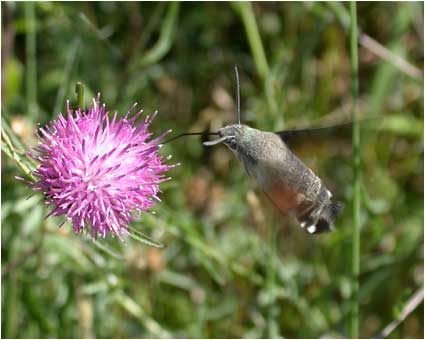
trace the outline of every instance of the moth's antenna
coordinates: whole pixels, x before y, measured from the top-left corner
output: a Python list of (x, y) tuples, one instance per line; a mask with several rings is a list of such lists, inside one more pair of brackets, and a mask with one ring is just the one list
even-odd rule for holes
[(237, 106), (237, 119), (238, 125), (241, 125), (240, 116), (240, 85), (238, 71), (236, 64), (234, 67), (235, 71), (236, 83)]

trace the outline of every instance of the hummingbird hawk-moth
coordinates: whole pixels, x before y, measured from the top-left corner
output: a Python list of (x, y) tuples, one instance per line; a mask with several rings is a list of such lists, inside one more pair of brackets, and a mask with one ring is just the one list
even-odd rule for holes
[[(334, 220), (341, 212), (344, 205), (340, 202), (333, 202), (331, 193), (322, 182), (320, 178), (297, 157), (289, 148), (286, 142), (298, 136), (308, 133), (308, 129), (298, 130), (289, 130), (277, 132), (266, 132), (240, 124), (240, 110), (239, 79), (237, 70), (235, 66), (237, 89), (237, 124), (225, 126), (216, 132), (208, 133), (210, 135), (218, 135), (218, 139), (202, 143), (206, 146), (211, 146), (223, 143), (232, 151), (241, 162), (249, 176), (253, 177), (268, 197), (281, 212), (295, 216), (302, 228), (309, 234), (315, 234), (334, 230)], [(312, 130), (328, 130), (327, 127)], [(201, 133), (189, 133), (192, 135)]]
[(339, 202), (331, 202), (332, 194), (325, 186), (317, 175), (310, 169), (289, 149), (284, 140), (285, 131), (278, 133), (260, 131), (245, 125), (235, 124), (218, 129), (219, 138), (210, 142), (205, 142), (204, 145), (211, 146), (223, 142), (236, 156), (240, 160), (248, 174), (253, 177), (261, 188), (278, 209), (284, 213), (294, 215), (303, 229), (312, 234), (334, 230), (333, 220), (341, 212), (343, 205)]

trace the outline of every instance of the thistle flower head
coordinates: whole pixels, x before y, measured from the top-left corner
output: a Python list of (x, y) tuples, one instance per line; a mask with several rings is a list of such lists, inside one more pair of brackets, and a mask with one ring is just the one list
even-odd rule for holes
[(118, 119), (116, 111), (111, 120), (104, 104), (99, 105), (100, 94), (88, 111), (81, 110), (71, 111), (67, 102), (67, 116), (59, 114), (58, 119), (38, 131), (39, 144), (30, 156), (40, 162), (40, 166), (33, 174), (37, 180), (32, 183), (35, 190), (43, 191), (47, 203), (53, 209), (48, 215), (58, 216), (63, 215), (72, 222), (75, 233), (79, 233), (85, 230), (91, 232), (92, 237), (100, 236), (104, 237), (109, 233), (120, 238), (128, 233), (127, 228), (133, 217), (134, 213), (148, 210), (160, 200), (158, 196), (160, 183), (169, 179), (162, 173), (174, 166), (164, 164), (164, 158), (158, 155), (159, 141), (169, 131), (154, 139), (148, 129), (156, 113), (150, 119), (148, 115), (140, 125), (135, 124), (136, 119), (141, 115), (142, 111), (129, 118), (131, 108), (122, 119)]

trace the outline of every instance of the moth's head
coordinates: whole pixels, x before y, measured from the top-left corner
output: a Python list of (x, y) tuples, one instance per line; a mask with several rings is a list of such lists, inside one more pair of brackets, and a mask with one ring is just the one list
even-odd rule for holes
[(230, 150), (236, 151), (238, 146), (239, 145), (247, 127), (243, 125), (235, 124), (231, 125), (229, 125), (219, 129), (218, 131), (219, 139), (222, 139), (222, 143), (226, 145)]
[(204, 145), (210, 146), (215, 145), (221, 143), (225, 144), (229, 149), (235, 152), (241, 151), (247, 147), (251, 140), (253, 136), (255, 130), (245, 125), (233, 124), (234, 125), (229, 125), (219, 129), (218, 134), (219, 138), (215, 140), (209, 142), (205, 142)]

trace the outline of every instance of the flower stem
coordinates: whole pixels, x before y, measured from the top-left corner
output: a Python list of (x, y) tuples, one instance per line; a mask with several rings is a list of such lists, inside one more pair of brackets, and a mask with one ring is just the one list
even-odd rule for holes
[(81, 82), (77, 82), (75, 87), (75, 91), (77, 95), (77, 98), (78, 108), (83, 109), (84, 109), (84, 87), (82, 83)]
[(361, 173), (360, 162), (360, 128), (357, 115), (358, 79), (358, 35), (356, 7), (356, 1), (350, 1), (350, 47), (351, 63), (352, 83), (352, 110), (353, 132), (352, 136), (353, 150), (353, 221), (352, 244), (352, 282), (351, 305), (350, 332), (351, 338), (358, 339), (359, 323), (359, 283), (360, 261), (360, 207), (361, 203), (360, 186), (360, 177)]

